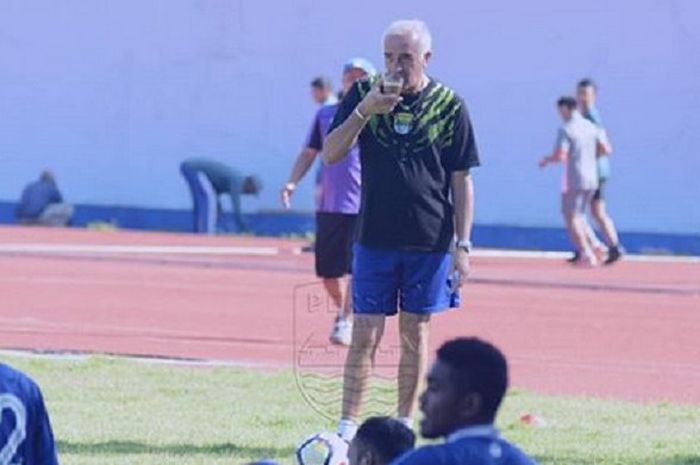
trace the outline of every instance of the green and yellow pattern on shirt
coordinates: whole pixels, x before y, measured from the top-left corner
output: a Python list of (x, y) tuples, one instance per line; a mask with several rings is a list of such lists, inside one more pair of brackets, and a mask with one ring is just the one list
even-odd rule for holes
[[(399, 103), (392, 112), (382, 115), (372, 116), (369, 120), (367, 126), (378, 143), (385, 147), (389, 147), (401, 141), (405, 141), (407, 137), (411, 139), (410, 153), (419, 153), (432, 146), (442, 149), (449, 147), (453, 144), (454, 131), (463, 102), (458, 97), (455, 92), (438, 82), (434, 82), (425, 95), (421, 96), (411, 105)], [(412, 117), (412, 127), (409, 133), (405, 135), (398, 134), (394, 129), (394, 120), (398, 113), (410, 113)], [(361, 100), (366, 96), (379, 78), (375, 77), (370, 80), (361, 81), (358, 87)]]

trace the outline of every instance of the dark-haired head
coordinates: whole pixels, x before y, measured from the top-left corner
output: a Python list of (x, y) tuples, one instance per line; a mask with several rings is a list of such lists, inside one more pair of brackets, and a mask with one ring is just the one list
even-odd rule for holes
[(589, 78), (585, 78), (583, 79), (582, 79), (578, 82), (577, 87), (579, 89), (589, 87), (593, 89), (593, 90), (597, 90), (597, 85), (595, 81), (593, 79)]
[(262, 189), (262, 182), (259, 177), (255, 175), (251, 175), (244, 178), (242, 189), (242, 194), (254, 195), (258, 195)]
[(415, 435), (412, 430), (399, 421), (389, 417), (372, 417), (364, 422), (359, 428), (350, 446), (348, 453), (349, 465), (381, 465), (388, 464), (415, 447)]
[(594, 107), (597, 95), (598, 87), (596, 83), (591, 78), (586, 78), (578, 81), (576, 93), (578, 104), (582, 111), (587, 111)]
[(572, 97), (568, 96), (564, 96), (557, 99), (557, 104), (558, 110), (560, 115), (564, 121), (568, 121), (572, 116), (574, 112), (577, 108), (577, 101)]
[(508, 386), (508, 371), (507, 362), (501, 351), (491, 344), (480, 339), (471, 337), (451, 340), (442, 345), (437, 352), (437, 357), (427, 377), (427, 387), (420, 400), (421, 409), (425, 417), (421, 423), (421, 432), (424, 437), (435, 438), (448, 435), (462, 427), (493, 423)]
[(320, 76), (313, 79), (310, 84), (311, 88), (311, 94), (314, 101), (319, 104), (323, 104), (329, 97), (333, 92), (333, 88), (331, 80), (322, 76)]

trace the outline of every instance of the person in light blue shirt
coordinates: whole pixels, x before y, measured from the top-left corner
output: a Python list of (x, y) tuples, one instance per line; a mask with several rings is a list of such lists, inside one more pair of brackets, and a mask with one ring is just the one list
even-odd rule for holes
[[(608, 255), (604, 264), (611, 264), (617, 261), (622, 257), (624, 250), (620, 244), (618, 233), (614, 223), (607, 211), (606, 202), (606, 186), (611, 175), (610, 156), (598, 156), (597, 161), (597, 169), (599, 185), (591, 201), (591, 213), (603, 234), (608, 248)], [(600, 128), (604, 127), (600, 113), (596, 105), (597, 93), (597, 84), (591, 79), (586, 78), (578, 82), (577, 89), (577, 100), (580, 112), (585, 118)], [(589, 226), (589, 235), (594, 247), (597, 239)]]
[(508, 368), (506, 359), (500, 350), (489, 343), (477, 338), (470, 337), (451, 340), (445, 343), (438, 349), (437, 358), (427, 376), (427, 387), (420, 399), (420, 408), (424, 415), (420, 425), (421, 436), (428, 439), (445, 438), (445, 443), (424, 446), (405, 454), (391, 465), (536, 465), (535, 461), (514, 445), (502, 437), (494, 425), (495, 418), (508, 386)]
[(25, 374), (7, 365), (0, 363), (0, 464), (45, 465), (58, 465), (57, 453), (51, 426), (42, 395), (38, 385)]

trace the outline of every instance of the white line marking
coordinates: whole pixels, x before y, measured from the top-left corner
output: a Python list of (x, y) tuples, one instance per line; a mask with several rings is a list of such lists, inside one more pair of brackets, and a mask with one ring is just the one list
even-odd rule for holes
[(233, 255), (256, 256), (274, 256), (279, 254), (280, 250), (275, 247), (235, 246), (159, 246), (137, 245), (85, 245), (63, 244), (33, 244), (12, 243), (8, 244), (0, 244), (0, 253), (15, 253), (20, 254), (25, 253), (30, 254), (34, 253), (55, 254), (93, 254), (97, 253), (106, 254), (170, 254), (193, 255)]
[[(512, 259), (514, 258), (533, 259), (564, 260), (572, 256), (571, 252), (549, 251), (508, 250), (502, 249), (475, 249), (470, 255), (474, 257), (487, 258), (497, 258)], [(658, 255), (636, 255), (626, 254), (622, 259), (626, 261), (643, 262), (693, 263), (700, 263), (700, 257), (692, 256)], [(298, 247), (292, 250), (293, 254), (298, 255), (306, 253), (302, 248)]]
[(85, 362), (94, 357), (99, 357), (111, 359), (119, 359), (142, 364), (148, 364), (193, 367), (218, 367), (264, 369), (282, 369), (289, 368), (288, 364), (269, 363), (240, 360), (229, 360), (167, 357), (141, 356), (83, 351), (49, 351), (0, 349), (0, 356), (19, 358), (40, 359), (74, 362)]
[[(476, 249), (472, 255), (476, 257), (493, 258), (524, 258), (539, 259), (562, 260), (570, 257), (572, 253), (566, 252), (542, 251), (499, 250), (491, 249)], [(629, 254), (624, 256), (622, 260), (626, 261), (643, 262), (657, 262), (680, 263), (700, 263), (700, 257), (690, 256), (654, 255), (635, 255)]]

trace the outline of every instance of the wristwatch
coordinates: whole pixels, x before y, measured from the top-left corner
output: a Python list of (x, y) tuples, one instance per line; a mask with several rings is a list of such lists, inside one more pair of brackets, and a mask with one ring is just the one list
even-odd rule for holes
[(471, 252), (472, 246), (472, 245), (471, 241), (467, 240), (458, 240), (455, 245), (457, 249), (460, 249), (464, 251), (469, 254)]

